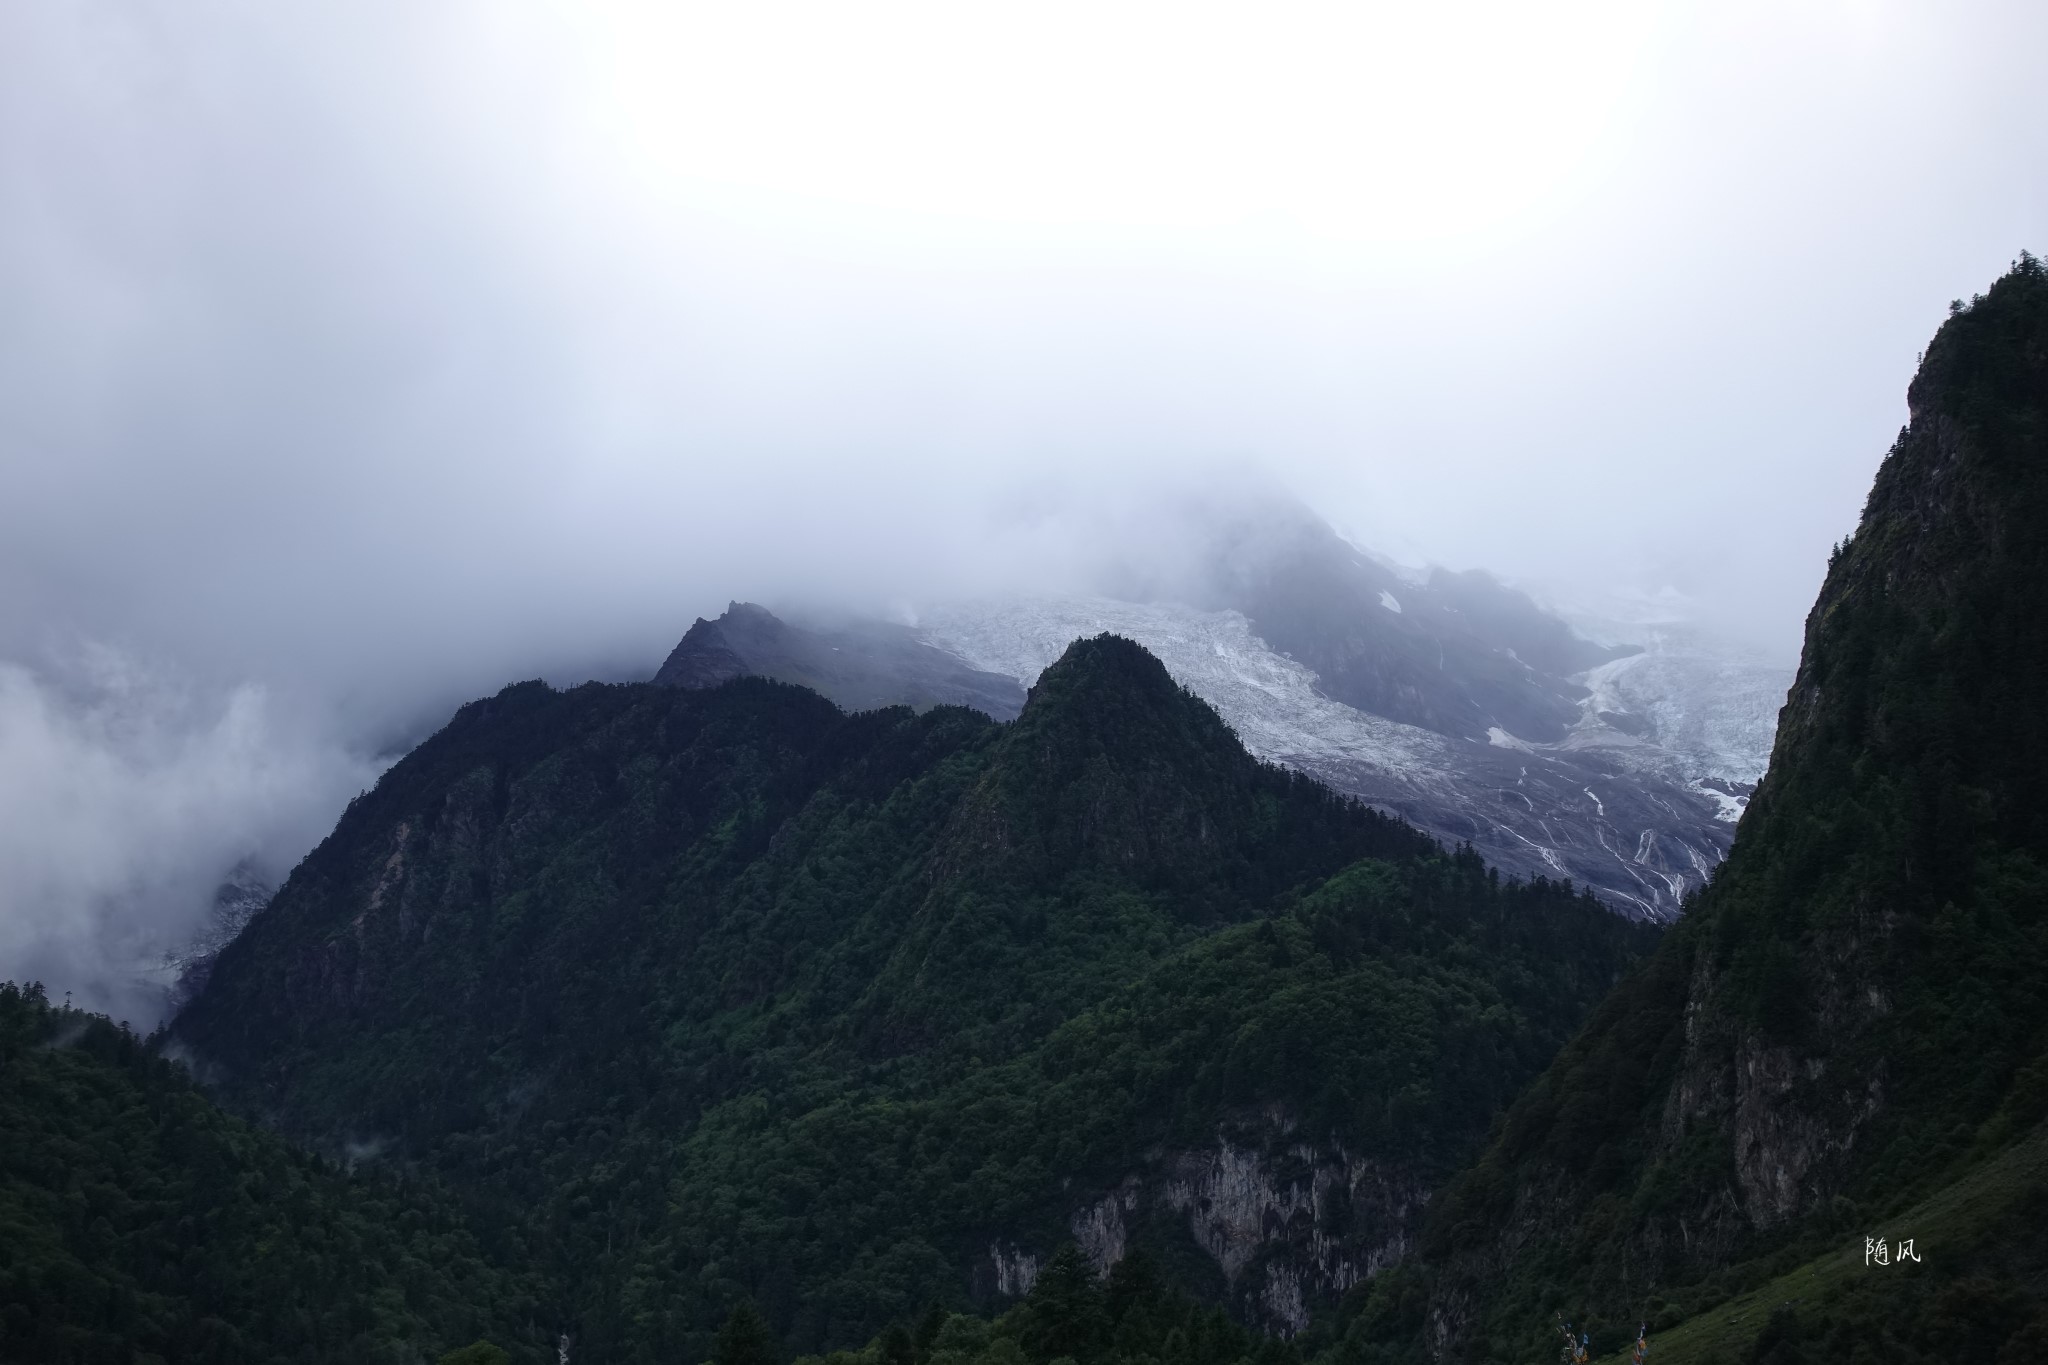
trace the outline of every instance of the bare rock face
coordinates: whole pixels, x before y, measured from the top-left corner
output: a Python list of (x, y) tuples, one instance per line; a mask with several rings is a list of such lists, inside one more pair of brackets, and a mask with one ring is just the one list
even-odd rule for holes
[(1824, 1203), (1839, 1189), (1864, 1126), (1885, 1107), (1887, 1075), (1883, 1057), (1845, 1056), (1891, 1012), (1874, 959), (1889, 927), (1880, 916), (1859, 926), (1816, 934), (1810, 952), (1814, 1021), (1796, 1040), (1773, 1039), (1729, 1005), (1730, 986), (1711, 958), (1703, 956), (1695, 969), (1685, 1015), (1683, 1063), (1665, 1105), (1659, 1143), (1668, 1156), (1697, 1128), (1725, 1130), (1731, 1141), (1735, 1200), (1749, 1228), (1770, 1229)]
[(991, 1242), (988, 1249), (988, 1260), (985, 1277), (979, 1277), (975, 1287), (984, 1297), (990, 1294), (1004, 1298), (1017, 1298), (1029, 1293), (1037, 1278), (1040, 1267), (1039, 1258), (1010, 1244)]
[[(1142, 1239), (1184, 1239), (1214, 1264), (1230, 1306), (1248, 1322), (1289, 1335), (1307, 1326), (1312, 1305), (1327, 1302), (1399, 1260), (1409, 1249), (1428, 1196), (1429, 1183), (1416, 1171), (1351, 1153), (1338, 1143), (1304, 1141), (1286, 1115), (1270, 1111), (1252, 1125), (1219, 1129), (1212, 1145), (1158, 1153), (1112, 1188), (1073, 1210), (1068, 1229), (1099, 1272), (1105, 1272)], [(992, 1280), (1016, 1282), (1018, 1267), (1030, 1259), (991, 1245)]]
[(1163, 1193), (1168, 1205), (1187, 1217), (1190, 1232), (1221, 1267), (1235, 1294), (1246, 1300), (1248, 1315), (1291, 1332), (1308, 1325), (1307, 1301), (1336, 1296), (1400, 1258), (1408, 1248), (1412, 1221), (1428, 1197), (1422, 1181), (1338, 1147), (1293, 1143), (1273, 1155), (1220, 1138), (1215, 1151), (1184, 1154)]

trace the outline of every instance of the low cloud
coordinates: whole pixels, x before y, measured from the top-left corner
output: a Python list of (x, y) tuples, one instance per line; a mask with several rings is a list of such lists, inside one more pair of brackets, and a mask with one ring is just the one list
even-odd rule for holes
[(1173, 582), (1190, 552), (1162, 504), (1221, 470), (1260, 469), (1362, 543), (1408, 563), (1486, 568), (1561, 602), (1678, 602), (1783, 656), (1900, 420), (1911, 360), (1946, 311), (2048, 231), (2034, 165), (2048, 164), (2047, 7), (2021, 0), (1938, 6), (1629, 5), (1297, 6), (1255, 25), (1188, 7), (1056, 6), (998, 18), (956, 6), (408, 4), (81, 3), (0, 5), (0, 916), (0, 969), (140, 1014), (129, 966), (196, 924), (221, 873), (252, 855), (284, 871), (389, 755), (508, 680), (646, 677), (693, 618), (737, 598), (897, 611), (946, 594)]
[(47, 981), (53, 990), (146, 1028), (156, 1022), (168, 983), (155, 967), (164, 952), (181, 947), (204, 923), (223, 872), (243, 861), (274, 881), (329, 827), (349, 798), (375, 781), (379, 763), (288, 719), (258, 686), (202, 691), (127, 657), (97, 649), (82, 652), (60, 674), (0, 664), (0, 962), (10, 976)]

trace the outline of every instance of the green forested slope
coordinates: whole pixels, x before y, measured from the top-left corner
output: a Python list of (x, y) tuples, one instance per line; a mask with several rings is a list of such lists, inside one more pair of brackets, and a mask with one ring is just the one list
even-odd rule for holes
[[(1524, 1359), (1541, 1346), (1559, 1309), (1617, 1339), (1643, 1317), (1666, 1326), (1816, 1257), (1827, 1258), (1879, 1231), (1913, 1236), (1895, 1217), (1994, 1158), (2048, 1114), (2048, 811), (2040, 791), (2048, 745), (2048, 271), (2029, 257), (1940, 328), (1908, 393), (1912, 419), (1881, 467), (1856, 534), (1837, 551), (1813, 614), (1769, 773), (1748, 809), (1730, 857), (1684, 919), (1510, 1111), (1498, 1138), (1434, 1209), (1426, 1262), (1431, 1319), (1411, 1315), (1353, 1353)], [(2011, 1309), (2048, 1291), (2039, 1254), (2024, 1246), (1996, 1255), (1989, 1225), (1977, 1241), (1954, 1228), (1942, 1265), (1912, 1266), (1856, 1290), (1858, 1309), (1796, 1304), (1766, 1345), (1771, 1359), (1840, 1358), (1866, 1336), (1888, 1361), (1963, 1359), (1886, 1316), (1946, 1294), (1950, 1321), (1985, 1306), (1982, 1336), (1994, 1351), (2028, 1316)]]
[[(1082, 1204), (1177, 1149), (1271, 1129), (1423, 1190), (1483, 1140), (1488, 1122), (1654, 937), (1564, 887), (1507, 885), (1400, 825), (1249, 757), (1221, 721), (1134, 644), (1105, 637), (1075, 644), (1009, 726), (957, 709), (842, 714), (805, 690), (745, 678), (712, 690), (524, 685), (469, 707), (366, 794), (222, 959), (175, 1031), (231, 1103), (321, 1147), (377, 1142), (394, 1165), (437, 1173), (511, 1263), (536, 1265), (567, 1306), (564, 1324), (596, 1359), (699, 1359), (732, 1302), (756, 1297), (791, 1350), (861, 1342), (885, 1323), (995, 1290), (983, 1272), (997, 1243), (1043, 1262)], [(1184, 1287), (1227, 1298), (1233, 1286), (1183, 1231), (1158, 1249)], [(1412, 1200), (1387, 1224), (1356, 1230), (1394, 1247), (1411, 1234)]]
[[(1502, 888), (1470, 857), (1396, 865), (1372, 860), (1352, 866), (1278, 915), (1209, 934), (1062, 1025), (1019, 1059), (951, 1074), (935, 1065), (855, 1089), (829, 1077), (714, 1108), (672, 1160), (674, 1217), (640, 1259), (638, 1311), (680, 1333), (718, 1301), (693, 1304), (673, 1291), (678, 1266), (719, 1265), (729, 1295), (754, 1294), (785, 1315), (799, 1343), (841, 1339), (882, 1315), (906, 1316), (962, 1279), (962, 1263), (998, 1233), (1042, 1249), (1066, 1241), (1074, 1188), (1107, 1191), (1152, 1147), (1202, 1144), (1221, 1126), (1279, 1103), (1316, 1139), (1332, 1137), (1435, 1183), (1484, 1137), (1488, 1123), (1612, 981), (1618, 938), (1647, 946), (1653, 932), (1550, 888)], [(1179, 1238), (1159, 1247), (1181, 1287), (1222, 1298), (1229, 1286)]]
[(0, 984), (0, 1360), (43, 1365), (141, 1365), (146, 1362), (417, 1362), (489, 1333), (523, 1360), (543, 1360), (550, 1309), (537, 1299), (537, 1282), (495, 1269), (440, 1196), (382, 1178), (353, 1178), (277, 1137), (220, 1112), (176, 1066), (106, 1019), (49, 1006), (38, 990)]

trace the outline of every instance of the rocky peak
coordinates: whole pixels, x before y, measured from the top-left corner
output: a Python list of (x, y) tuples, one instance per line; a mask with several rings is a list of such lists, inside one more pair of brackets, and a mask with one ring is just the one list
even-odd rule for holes
[(1003, 720), (1017, 715), (1024, 691), (1013, 678), (976, 669), (958, 657), (925, 641), (910, 627), (867, 619), (814, 627), (786, 621), (758, 604), (734, 601), (717, 620), (697, 619), (652, 679), (658, 685), (692, 688), (712, 687), (739, 676), (761, 676), (813, 689), (849, 712), (906, 704), (921, 711), (935, 705), (963, 705)]

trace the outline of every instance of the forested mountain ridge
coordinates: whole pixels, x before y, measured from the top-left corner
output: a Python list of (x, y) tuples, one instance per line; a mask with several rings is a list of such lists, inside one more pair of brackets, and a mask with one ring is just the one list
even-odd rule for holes
[(1281, 1328), (1404, 1252), (1432, 1189), (1654, 936), (1562, 885), (1503, 883), (1476, 859), (1248, 755), (1225, 725), (1136, 645), (1108, 636), (1075, 643), (1007, 726), (957, 707), (843, 714), (810, 691), (747, 677), (712, 688), (519, 686), (470, 706), (365, 794), (221, 959), (174, 1031), (227, 1101), (321, 1147), (371, 1143), (463, 1194), (487, 1242), (545, 1277), (581, 1350), (623, 1361), (701, 1354), (731, 1303), (757, 1297), (790, 1350), (849, 1343), (935, 1303), (999, 1302), (1023, 1290), (1059, 1243), (1078, 1237), (1100, 1261), (1150, 1245), (1183, 1286)]
[[(1815, 608), (1770, 765), (1726, 862), (1647, 965), (1629, 978), (1514, 1107), (1484, 1157), (1437, 1201), (1423, 1264), (1382, 1285), (1379, 1326), (1351, 1345), (1360, 1358), (1522, 1359), (1551, 1336), (1556, 1311), (1589, 1323), (1614, 1347), (1643, 1319), (1668, 1328), (1746, 1288), (1866, 1240), (1915, 1235), (1892, 1220), (2027, 1138), (2048, 1112), (2048, 816), (2037, 790), (2048, 750), (2048, 270), (2024, 257), (2013, 271), (1943, 324), (1909, 390), (1910, 421), (1882, 465), (1855, 535), (1837, 550)], [(2000, 1240), (2048, 1207), (2048, 1190), (2035, 1183), (2008, 1188), (1993, 1217), (1947, 1225), (1924, 1259), (1783, 1310), (1755, 1357), (1789, 1362), (1880, 1349), (1885, 1360), (2024, 1359), (2048, 1338), (2048, 1318), (2030, 1322), (2048, 1290), (2038, 1236)]]

